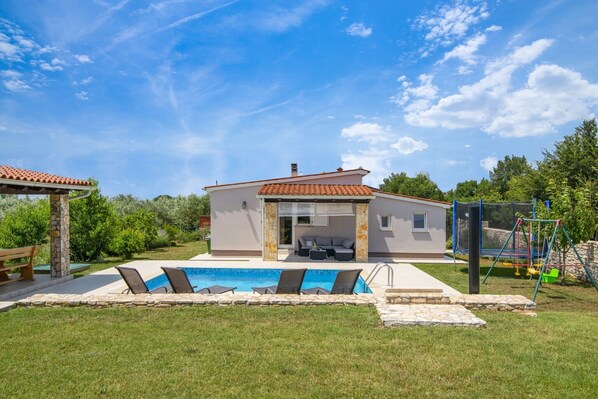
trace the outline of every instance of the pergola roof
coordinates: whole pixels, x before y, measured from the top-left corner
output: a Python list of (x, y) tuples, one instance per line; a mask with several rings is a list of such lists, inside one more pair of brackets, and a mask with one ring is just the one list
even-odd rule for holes
[(10, 166), (0, 165), (0, 194), (64, 194), (74, 190), (88, 190), (92, 188), (92, 184), (88, 181), (28, 170), (16, 168)]
[(371, 189), (364, 185), (350, 185), (328, 184), (266, 184), (259, 189), (257, 196), (268, 197), (343, 197), (366, 198), (374, 196)]

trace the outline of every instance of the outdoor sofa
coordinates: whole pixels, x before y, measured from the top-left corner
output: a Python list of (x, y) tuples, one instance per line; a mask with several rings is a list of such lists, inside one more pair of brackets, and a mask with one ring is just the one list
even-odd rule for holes
[(350, 239), (343, 237), (310, 236), (309, 236), (303, 236), (299, 238), (298, 247), (298, 256), (309, 256), (309, 251), (313, 248), (314, 244), (318, 247), (324, 249), (329, 257), (333, 257), (338, 261), (350, 261), (354, 256), (354, 241)]

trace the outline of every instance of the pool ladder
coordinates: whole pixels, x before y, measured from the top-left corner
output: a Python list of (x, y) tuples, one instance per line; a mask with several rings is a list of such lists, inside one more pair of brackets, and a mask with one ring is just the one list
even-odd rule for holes
[(375, 277), (383, 268), (387, 268), (388, 273), (387, 278), (387, 285), (392, 288), (394, 284), (394, 271), (390, 265), (386, 263), (380, 262), (376, 264), (376, 265), (367, 277), (366, 276), (365, 282), (367, 285), (371, 284), (371, 283)]

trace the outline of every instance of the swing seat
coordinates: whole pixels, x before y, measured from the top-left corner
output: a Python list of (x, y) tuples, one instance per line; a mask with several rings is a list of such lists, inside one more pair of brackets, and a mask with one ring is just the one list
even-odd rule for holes
[(554, 268), (548, 273), (543, 273), (541, 278), (542, 282), (549, 283), (555, 283), (557, 279), (559, 276), (559, 272), (558, 268)]
[(540, 271), (532, 267), (527, 267), (527, 275), (535, 276), (540, 274)]

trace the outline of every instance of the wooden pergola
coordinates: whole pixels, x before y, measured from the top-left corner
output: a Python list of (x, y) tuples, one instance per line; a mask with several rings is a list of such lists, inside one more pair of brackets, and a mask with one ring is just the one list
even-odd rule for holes
[[(89, 195), (94, 188), (91, 183), (85, 180), (76, 179), (0, 165), (0, 194), (25, 195), (48, 195), (50, 199), (50, 238), (51, 260), (51, 277), (62, 277), (70, 274), (70, 235), (69, 200), (81, 198)], [(71, 191), (82, 192), (78, 196), (68, 198)]]

